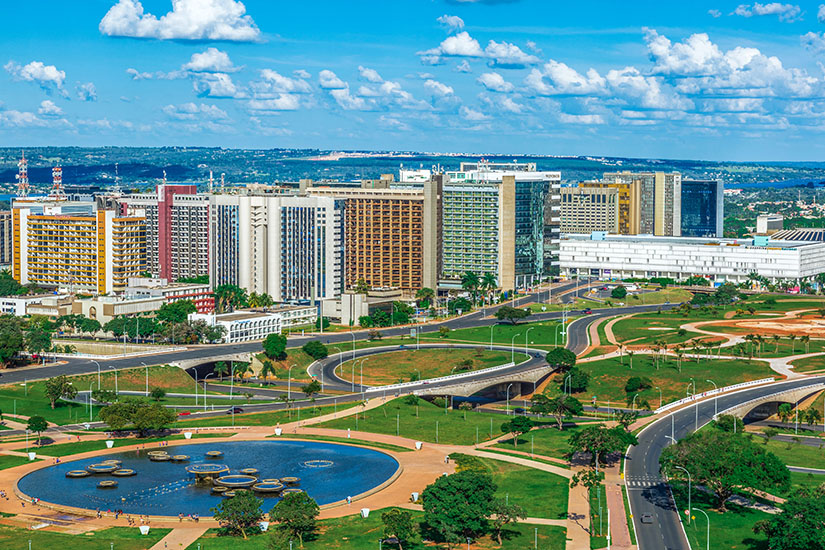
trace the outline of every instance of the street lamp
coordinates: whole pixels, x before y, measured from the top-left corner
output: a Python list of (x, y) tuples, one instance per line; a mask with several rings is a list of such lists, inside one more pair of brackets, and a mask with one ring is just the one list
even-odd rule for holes
[(659, 408), (663, 407), (662, 406), (662, 391), (659, 387), (655, 387), (659, 392), (660, 399), (659, 402)]
[[(717, 416), (718, 412), (717, 396), (714, 396), (714, 418)], [(713, 385), (715, 390), (719, 390), (717, 384), (713, 381), (709, 379), (705, 380)]]
[(686, 397), (688, 397), (691, 395), (690, 392), (691, 384), (693, 387), (693, 395), (695, 395), (696, 391), (695, 386), (695, 382), (694, 378), (691, 377), (686, 389)]
[(700, 509), (696, 508), (691, 509), (702, 513), (704, 514), (707, 520), (707, 533), (706, 546), (707, 550), (711, 549), (710, 548), (710, 531), (709, 518), (707, 514), (707, 513)]
[(528, 352), (528, 343), (529, 331), (534, 329), (536, 327), (530, 327), (526, 329), (525, 338), (525, 355), (529, 355)]
[(492, 351), (493, 347), (493, 330), (495, 326), (495, 324), (494, 324), (490, 326), (490, 351)]
[[(203, 384), (203, 406), (205, 412), (206, 410), (207, 405), (206, 401), (207, 383), (206, 381), (209, 376), (213, 376), (215, 373), (214, 372), (210, 373), (209, 373), (203, 378), (201, 380)], [(231, 403), (230, 401), (230, 405), (231, 407)]]
[(145, 381), (146, 379), (145, 393), (148, 398), (149, 392), (148, 388), (149, 380), (149, 368), (146, 364), (145, 362), (141, 362), (141, 366), (142, 364), (146, 369), (146, 374)]
[(507, 386), (506, 391), (506, 414), (508, 415), (510, 414), (509, 409), (509, 391), (510, 387), (514, 384), (511, 383)]
[(370, 357), (365, 357), (360, 363), (360, 385), (363, 392), (363, 366), (364, 362), (368, 360), (369, 358)]
[(118, 384), (117, 369), (113, 366), (110, 365), (108, 368), (112, 369), (114, 371), (115, 379), (115, 393), (117, 397), (118, 391)]
[(355, 334), (352, 332), (350, 332), (350, 336), (352, 337), (352, 359), (354, 362), (355, 358)]
[(636, 398), (637, 398), (639, 394), (637, 394), (639, 393), (635, 394), (632, 403), (632, 410), (635, 411), (635, 406)]
[(557, 324), (554, 331), (554, 347), (558, 347), (558, 341), (559, 329), (563, 327), (563, 324)]
[(288, 392), (287, 401), (289, 401), (291, 397), (291, 371), (296, 365), (295, 366), (294, 364), (289, 367), (288, 372)]
[(98, 369), (98, 382), (97, 380), (98, 389), (101, 389), (101, 368), (99, 362), (95, 361), (96, 360), (91, 360), (91, 362), (96, 364)]
[(93, 412), (91, 400), (92, 400), (92, 387), (94, 383), (95, 382), (90, 382), (90, 387), (88, 396), (89, 406), (90, 422), (92, 422), (93, 416)]
[[(688, 510), (692, 509), (691, 508), (691, 476), (687, 469), (683, 467), (679, 466), (674, 467), (683, 471), (687, 474), (688, 478), (689, 485), (688, 490)], [(688, 523), (690, 526), (690, 514), (688, 514)]]
[(511, 340), (511, 362), (514, 362), (514, 341), (516, 337), (520, 336), (520, 334), (521, 333), (515, 334)]

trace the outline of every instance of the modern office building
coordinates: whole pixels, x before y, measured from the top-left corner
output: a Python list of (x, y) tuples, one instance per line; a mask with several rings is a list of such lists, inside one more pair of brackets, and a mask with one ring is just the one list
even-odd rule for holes
[(681, 235), (691, 237), (704, 237), (723, 238), (724, 206), (724, 186), (722, 180), (700, 180), (682, 179), (681, 184)]
[(211, 326), (221, 326), (226, 330), (220, 343), (232, 343), (261, 340), (270, 334), (279, 334), (286, 330), (297, 327), (314, 325), (317, 319), (317, 308), (310, 306), (289, 307), (269, 308), (265, 311), (255, 310), (239, 310), (231, 313), (221, 314), (206, 314), (194, 313), (189, 315), (189, 321), (204, 321)]
[(10, 265), (12, 262), (13, 240), (13, 230), (12, 212), (10, 211), (0, 211), (0, 265)]
[(562, 234), (575, 233), (589, 234), (594, 231), (600, 231), (615, 234), (619, 234), (619, 189), (615, 187), (564, 187), (560, 189), (561, 197), (561, 230)]
[(210, 284), (214, 287), (224, 284), (234, 284), (253, 292), (269, 294), (277, 303), (325, 299), (339, 296), (342, 290), (342, 265), (344, 254), (342, 210), (343, 202), (332, 197), (275, 195), (215, 195), (210, 197), (209, 232)]
[(215, 304), (214, 295), (208, 284), (190, 283), (169, 283), (166, 279), (158, 278), (137, 277), (129, 279), (123, 295), (127, 298), (137, 299), (148, 298), (162, 298), (165, 304), (185, 300), (192, 301), (198, 313), (208, 313), (213, 311)]
[(436, 176), (418, 188), (387, 189), (337, 188), (313, 187), (306, 190), (310, 197), (323, 197), (343, 201), (344, 274), (344, 289), (353, 289), (362, 281), (372, 289), (400, 289), (410, 294), (423, 287), (436, 288), (438, 279), (441, 241), (440, 213), (441, 177)]
[(770, 235), (784, 229), (784, 216), (780, 214), (759, 214), (757, 218), (756, 234), (761, 235)]
[(94, 203), (42, 202), (27, 200), (15, 202), (12, 212), (14, 245), (12, 271), (14, 277), (22, 284), (34, 283), (46, 287), (54, 287), (100, 294), (124, 291), (128, 278), (137, 276), (146, 269), (146, 227), (144, 217), (124, 216), (114, 209), (93, 210)]
[(781, 280), (808, 280), (825, 271), (825, 243), (814, 242), (774, 241), (762, 236), (751, 239), (709, 239), (705, 238), (608, 235), (600, 232), (590, 235), (566, 235), (561, 242), (560, 256), (563, 274), (617, 279), (663, 277), (683, 280), (691, 276), (705, 277), (715, 283), (729, 282), (738, 283), (746, 282), (750, 274), (757, 273), (774, 282)]
[(157, 186), (156, 193), (127, 195), (117, 198), (124, 214), (142, 215), (146, 218), (147, 236), (147, 270), (154, 276), (174, 281), (183, 278), (194, 277), (208, 274), (209, 262), (208, 226), (209, 204), (208, 195), (198, 195), (196, 186), (192, 185), (165, 183)]

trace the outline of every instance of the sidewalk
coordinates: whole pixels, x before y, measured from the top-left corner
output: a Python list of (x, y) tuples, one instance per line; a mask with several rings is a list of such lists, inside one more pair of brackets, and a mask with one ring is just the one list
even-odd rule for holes
[(619, 464), (618, 461), (615, 465), (604, 469), (605, 475), (606, 499), (607, 507), (610, 511), (610, 529), (612, 548), (619, 550), (633, 549), (637, 547), (632, 545), (629, 530), (627, 523), (627, 516), (624, 501), (622, 494), (623, 479), (621, 477)]
[(184, 550), (207, 532), (207, 528), (174, 528), (167, 535), (150, 548), (150, 550)]

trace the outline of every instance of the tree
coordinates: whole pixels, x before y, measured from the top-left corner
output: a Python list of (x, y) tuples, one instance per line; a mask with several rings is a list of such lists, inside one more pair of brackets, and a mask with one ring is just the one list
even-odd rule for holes
[(505, 501), (500, 499), (496, 499), (493, 504), (491, 511), (492, 516), (491, 521), (491, 529), (494, 537), (497, 541), (498, 545), (502, 546), (502, 532), (504, 527), (509, 524), (516, 524), (519, 519), (524, 519), (527, 517), (525, 512), (521, 506), (514, 504), (509, 504)]
[(271, 520), (276, 521), (280, 527), (299, 539), (301, 548), (305, 536), (312, 533), (316, 528), (316, 519), (320, 511), (316, 501), (304, 492), (287, 494), (273, 508), (269, 515)]
[(439, 337), (444, 338), (448, 336), (450, 332), (450, 328), (442, 324), (439, 328)]
[(263, 342), (263, 348), (265, 355), (271, 359), (281, 361), (287, 358), (286, 350), (287, 342), (287, 338), (282, 335), (273, 333), (268, 335)]
[(608, 455), (622, 452), (630, 445), (637, 445), (637, 438), (620, 426), (609, 428), (599, 425), (594, 425), (586, 427), (570, 436), (568, 442), (572, 452), (583, 452), (591, 454), (591, 461), (597, 468), (599, 463), (605, 464)]
[(561, 347), (555, 347), (546, 354), (545, 358), (548, 364), (562, 372), (568, 371), (576, 365), (576, 355), (571, 351)]
[(238, 308), (246, 307), (248, 303), (247, 291), (236, 285), (228, 284), (224, 284), (216, 287), (214, 292), (216, 308), (216, 313), (223, 313), (233, 311)]
[(582, 402), (571, 396), (559, 396), (551, 398), (544, 394), (533, 395), (530, 411), (537, 414), (547, 414), (553, 416), (556, 420), (559, 431), (563, 429), (563, 421), (581, 413), (583, 410)]
[(214, 517), (223, 528), (232, 535), (240, 534), (246, 540), (248, 533), (258, 532), (258, 523), (263, 519), (263, 514), (259, 507), (264, 503), (249, 490), (237, 490), (235, 496), (224, 499), (215, 507), (211, 509)]
[(249, 307), (258, 308), (265, 308), (270, 307), (275, 303), (271, 296), (265, 293), (259, 294), (253, 291), (248, 298), (248, 303)]
[(767, 548), (774, 550), (825, 550), (825, 531), (821, 528), (825, 522), (825, 490), (821, 487), (814, 489), (806, 488), (798, 491), (785, 502), (780, 513), (773, 515), (768, 519), (758, 521), (753, 528), (754, 532), (765, 534), (768, 539)]
[(27, 423), (27, 430), (37, 433), (37, 445), (40, 445), (41, 432), (46, 430), (48, 427), (47, 421), (41, 416), (31, 416)]
[(615, 414), (616, 421), (627, 431), (629, 431), (629, 426), (636, 422), (639, 416), (639, 411), (624, 411), (618, 410)]
[(329, 353), (326, 345), (319, 341), (315, 340), (303, 344), (302, 350), (308, 355), (314, 359), (319, 360), (327, 357)]
[(770, 427), (766, 427), (763, 431), (765, 437), (764, 442), (765, 445), (774, 437), (781, 432), (776, 428)]
[[(322, 317), (324, 316), (317, 318), (314, 325), (316, 329), (322, 329), (320, 328), (326, 329), (330, 326), (330, 322), (328, 317)], [(321, 327), (322, 322), (323, 323), (323, 327)]]
[(313, 395), (321, 392), (321, 384), (316, 380), (312, 380), (310, 383), (302, 387), (301, 390), (306, 394), (308, 398), (312, 398)]
[(68, 379), (65, 374), (45, 380), (45, 396), (49, 399), (51, 408), (54, 409), (57, 401), (62, 398), (73, 399), (77, 394), (77, 390)]
[(485, 272), (482, 277), (481, 282), (481, 287), (489, 293), (493, 291), (498, 288), (498, 283), (495, 274), (489, 272)]
[(355, 293), (362, 294), (366, 294), (370, 291), (370, 287), (363, 278), (359, 278), (354, 288)]
[(405, 544), (415, 536), (416, 528), (412, 518), (412, 514), (407, 510), (392, 508), (383, 512), (381, 516), (381, 520), (384, 526), (383, 531), (384, 537), (396, 539), (399, 550), (403, 550), (403, 545)]
[(512, 419), (501, 424), (501, 431), (504, 433), (508, 433), (513, 434), (514, 446), (517, 446), (518, 438), (519, 436), (528, 432), (533, 428), (535, 424), (531, 418), (524, 416), (514, 416)]
[(461, 285), (463, 289), (468, 290), (472, 293), (474, 305), (477, 301), (477, 292), (480, 284), (480, 280), (478, 274), (474, 272), (468, 271), (461, 276)]
[(158, 402), (166, 396), (166, 392), (163, 388), (157, 387), (153, 387), (150, 392), (150, 396), (154, 401)]
[(822, 419), (822, 413), (817, 407), (811, 406), (804, 411), (803, 416), (805, 422), (810, 426), (812, 426), (817, 423)]
[(177, 417), (174, 411), (166, 408), (158, 403), (150, 403), (140, 398), (128, 398), (122, 401), (108, 405), (101, 410), (100, 417), (112, 430), (120, 430), (132, 424), (143, 436), (151, 431), (160, 431), (176, 421)]
[(778, 405), (778, 410), (777, 414), (782, 422), (785, 423), (794, 415), (794, 406), (790, 403), (782, 403)]
[(566, 375), (562, 379), (562, 387), (564, 387), (566, 380), (566, 385), (570, 392), (571, 393), (580, 393), (586, 391), (587, 387), (589, 383), (590, 375), (589, 373), (578, 368), (576, 367), (570, 369)]
[(719, 429), (726, 432), (744, 433), (744, 422), (739, 418), (734, 415), (720, 415), (714, 423), (715, 426)]
[(429, 307), (435, 297), (435, 292), (432, 288), (424, 287), (417, 290), (415, 296), (419, 307), (425, 308)]
[(13, 358), (19, 354), (24, 348), (24, 338), (20, 319), (12, 315), (0, 315), (0, 363), (5, 368)]
[(620, 300), (626, 298), (627, 294), (627, 291), (625, 287), (621, 285), (619, 285), (612, 289), (611, 294), (612, 299), (618, 299)]
[(22, 285), (14, 278), (9, 270), (5, 268), (5, 270), (0, 271), (0, 296), (7, 296), (22, 295), (27, 293), (26, 287)]
[(438, 478), (424, 489), (421, 497), (424, 511), (424, 517), (426, 524), (448, 544), (462, 541), (464, 537), (475, 538), (488, 530), (488, 517), (491, 512), (497, 487), (488, 474), (472, 470), (469, 470)]
[(790, 477), (786, 466), (773, 454), (740, 433), (735, 434), (718, 430), (707, 430), (694, 433), (665, 448), (660, 458), (661, 465), (671, 476), (681, 475), (676, 466), (687, 468), (690, 472), (694, 484), (703, 485), (716, 496), (718, 509), (724, 513), (727, 499), (739, 488), (750, 488), (766, 491), (774, 489), (782, 491), (790, 487)]
[(164, 304), (157, 310), (156, 317), (157, 320), (164, 323), (182, 323), (187, 321), (189, 314), (197, 311), (195, 304), (190, 300), (180, 300)]
[(28, 352), (32, 354), (41, 354), (51, 349), (52, 343), (51, 332), (38, 327), (27, 331), (25, 334), (25, 346)]
[(495, 313), (495, 317), (500, 321), (508, 321), (514, 325), (519, 321), (531, 315), (530, 309), (521, 309), (505, 305), (500, 307)]
[(259, 374), (265, 381), (271, 376), (276, 376), (277, 371), (272, 361), (267, 359), (263, 361)]
[(219, 361), (215, 363), (213, 369), (213, 373), (217, 374), (220, 378), (220, 381), (222, 381), (224, 376), (229, 373), (229, 368), (227, 364), (223, 361)]
[(652, 387), (652, 382), (649, 378), (645, 377), (630, 377), (627, 381), (625, 387), (625, 393), (633, 393), (648, 389)]
[(114, 391), (106, 389), (100, 389), (96, 390), (93, 390), (91, 394), (92, 398), (99, 403), (111, 403), (117, 400), (117, 395)]

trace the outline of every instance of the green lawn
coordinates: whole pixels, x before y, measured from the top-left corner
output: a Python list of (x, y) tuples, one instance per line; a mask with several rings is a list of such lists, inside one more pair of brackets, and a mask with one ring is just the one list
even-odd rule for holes
[[(71, 443), (60, 443), (36, 447), (32, 446), (30, 449), (47, 456), (62, 457), (92, 451), (106, 449), (106, 445), (104, 440), (95, 440), (93, 441), (83, 441)], [(114, 439), (113, 448), (141, 444), (150, 444), (165, 441), (186, 440), (182, 434), (177, 434), (166, 437), (144, 438), (126, 438)], [(192, 439), (210, 438), (219, 437), (227, 437), (232, 434), (220, 434), (211, 433), (207, 434), (193, 434)]]
[[(165, 365), (148, 367), (148, 383), (150, 391), (155, 387), (160, 387), (168, 393), (194, 393), (194, 379), (179, 367)], [(146, 381), (147, 369), (143, 367), (117, 370), (117, 390), (146, 391)], [(98, 389), (98, 374), (94, 374), (71, 376), (69, 378), (79, 391), (87, 391), (93, 382), (93, 389)], [(107, 368), (104, 360), (101, 364), (100, 388), (115, 391), (115, 372)]]
[(476, 436), (479, 442), (491, 439), (490, 432), (494, 438), (502, 436), (500, 425), (507, 420), (503, 415), (470, 411), (446, 410), (424, 400), (419, 400), (419, 406), (406, 404), (403, 398), (398, 398), (374, 409), (358, 414), (357, 422), (355, 415), (349, 417), (322, 423), (318, 427), (359, 430), (369, 432), (396, 435), (396, 427), (398, 422), (398, 435), (415, 440), (445, 444), (472, 445), (476, 443)]
[[(458, 372), (472, 371), (506, 364), (511, 361), (511, 353), (505, 351), (464, 348), (454, 348), (450, 349), (429, 349), (393, 351), (371, 356), (363, 364), (363, 383), (367, 385), (385, 385), (412, 380), (420, 373), (421, 379), (436, 378)], [(346, 361), (337, 368), (337, 374), (345, 380), (350, 381), (354, 372), (356, 383), (361, 383), (361, 371), (359, 365), (353, 366), (354, 361)], [(517, 364), (529, 358), (521, 353), (514, 353), (514, 360)], [(455, 369), (464, 361), (472, 361), (472, 366), (468, 369)], [(361, 363), (358, 359), (354, 363)]]
[[(800, 444), (792, 441), (788, 442), (773, 440), (767, 441), (767, 449), (772, 452), (786, 464), (792, 466), (797, 466), (810, 468), (825, 469), (825, 452), (822, 448)], [(764, 441), (760, 439), (760, 443)]]
[[(807, 346), (801, 342), (798, 337), (793, 343), (788, 337), (781, 337), (779, 341), (775, 341), (772, 336), (762, 336), (765, 340), (760, 354), (758, 345), (752, 348), (755, 357), (771, 358), (820, 352), (825, 351), (825, 340), (819, 340), (811, 339)], [(819, 365), (819, 368), (825, 367), (825, 357), (814, 357), (798, 360), (793, 362), (794, 365), (809, 362), (813, 365)], [(722, 348), (722, 355), (730, 355), (734, 353), (734, 349), (730, 347)], [(746, 353), (751, 348), (751, 344), (745, 343), (746, 347)], [(814, 370), (813, 367), (807, 370)], [(756, 330), (751, 329), (756, 334)]]
[(568, 438), (574, 433), (580, 430), (583, 426), (569, 426), (560, 431), (555, 427), (555, 421), (553, 424), (541, 429), (535, 429), (526, 434), (522, 435), (518, 440), (518, 444), (514, 445), (513, 439), (494, 445), (497, 448), (509, 450), (517, 450), (525, 452), (533, 452), (537, 455), (547, 456), (557, 458), (564, 459), (569, 451)]
[[(660, 361), (658, 371), (655, 367), (652, 355), (637, 355), (632, 359), (632, 369), (629, 358), (626, 353), (622, 363), (621, 358), (613, 358), (596, 361), (579, 363), (578, 367), (592, 375), (587, 391), (577, 395), (580, 400), (589, 402), (595, 394), (601, 404), (609, 400), (613, 403), (627, 403), (627, 395), (624, 390), (627, 379), (631, 377), (648, 377), (653, 387), (640, 393), (636, 403), (647, 400), (653, 409), (659, 407), (659, 393), (656, 387), (662, 388), (662, 404), (685, 397), (687, 388), (692, 377), (695, 381), (697, 393), (713, 389), (713, 385), (705, 381), (711, 378), (720, 388), (732, 384), (769, 377), (774, 374), (766, 362), (759, 361), (706, 359), (694, 360), (682, 360), (680, 373), (677, 367), (675, 357)], [(554, 392), (559, 392), (561, 386), (554, 384), (547, 387)]]
[[(356, 439), (343, 437), (325, 436), (309, 434), (291, 435), (293, 434), (282, 434), (281, 438), (290, 439), (290, 438), (301, 439), (305, 439), (323, 441), (338, 443), (347, 443), (381, 449), (396, 452), (410, 452), (412, 449), (391, 444), (360, 439)], [(275, 438), (280, 437), (273, 434), (266, 437)]]
[[(556, 339), (556, 327), (561, 323), (553, 322), (541, 322), (537, 323), (521, 322), (516, 325), (505, 323), (498, 324), (491, 327), (479, 327), (451, 330), (446, 338), (436, 340), (443, 342), (477, 342), (489, 345), (492, 331), (493, 344), (508, 345), (515, 344), (515, 348), (524, 347), (525, 343), (526, 331), (530, 329), (529, 340), (531, 347), (554, 347)], [(559, 346), (561, 341), (561, 331), (559, 328), (558, 333)], [(424, 335), (436, 335), (437, 333), (428, 333)]]
[(796, 472), (790, 472), (791, 480), (791, 490), (785, 495), (779, 495), (782, 496), (787, 496), (793, 493), (800, 488), (807, 488), (814, 489), (825, 483), (825, 475)]
[[(698, 508), (706, 512), (710, 519), (711, 548), (715, 550), (743, 550), (767, 550), (767, 540), (763, 534), (753, 534), (753, 526), (757, 521), (769, 518), (769, 514), (733, 504), (729, 504), (725, 513), (721, 514), (711, 508), (715, 505), (711, 496), (704, 492), (693, 490), (691, 497), (691, 503), (694, 508)], [(685, 531), (689, 539), (692, 548), (697, 549), (707, 548), (707, 521), (701, 512), (691, 512), (695, 518), (690, 525), (684, 524)], [(675, 481), (671, 485), (677, 506), (684, 523), (686, 520), (684, 512), (687, 507), (687, 485)]]
[(664, 341), (669, 345), (685, 342), (694, 338), (708, 338), (702, 334), (689, 331), (679, 335), (679, 327), (684, 324), (698, 320), (695, 315), (687, 316), (664, 312), (660, 313), (652, 313), (638, 314), (628, 318), (620, 320), (613, 325), (612, 330), (617, 341), (631, 345), (648, 345), (658, 341)]
[(607, 517), (606, 490), (604, 484), (600, 484), (598, 488), (593, 488), (590, 492), (589, 496), (590, 508), (590, 521), (591, 529), (590, 546), (591, 550), (603, 548), (607, 546)]
[(143, 550), (152, 546), (164, 537), (171, 529), (152, 527), (146, 536), (140, 535), (138, 528), (117, 527), (96, 531), (92, 531), (84, 535), (74, 535), (38, 530), (23, 529), (4, 526), (0, 526), (0, 547), (4, 550), (28, 550), (30, 540), (32, 550), (50, 549), (73, 550), (109, 550), (113, 548), (120, 550)]
[[(14, 456), (10, 455), (0, 455), (0, 470), (14, 467), (22, 465), (30, 462), (27, 457)], [(40, 450), (32, 446), (31, 450), (37, 451)]]
[[(568, 491), (568, 480), (561, 476), (527, 467), (502, 461), (483, 458), (481, 462), (488, 468), (498, 488), (496, 494), (498, 498), (504, 499), (511, 503), (521, 505), (528, 517), (536, 517), (550, 519), (565, 519), (567, 511)], [(541, 494), (541, 498), (535, 497)]]
[[(378, 547), (378, 539), (383, 537), (383, 525), (380, 518), (382, 510), (372, 510), (368, 518), (362, 518), (356, 515), (320, 521), (317, 536), (312, 540), (305, 541), (304, 550), (364, 550)], [(559, 527), (538, 525), (519, 524), (507, 531), (504, 544), (500, 547), (487, 537), (473, 543), (472, 550), (523, 550), (527, 548), (533, 549), (534, 536), (537, 530), (539, 550), (561, 550), (565, 549), (566, 529)], [(265, 534), (253, 536), (246, 540), (236, 537), (218, 537), (214, 529), (209, 532), (187, 548), (187, 550), (197, 550), (200, 543), (200, 550), (269, 550), (267, 543), (269, 537)], [(404, 550), (445, 550), (447, 545), (424, 544), (419, 541), (404, 546)], [(413, 512), (414, 519), (420, 522), (423, 516), (422, 512)], [(354, 504), (353, 512), (357, 511)], [(295, 550), (299, 550), (296, 543)], [(453, 550), (457, 548), (454, 544)]]
[(819, 356), (817, 357), (812, 357), (803, 359), (799, 359), (792, 362), (795, 372), (803, 372), (801, 373), (816, 371), (825, 369), (825, 356)]
[[(43, 416), (47, 421), (62, 425), (89, 421), (89, 411), (86, 405), (57, 401), (55, 409), (51, 409), (49, 402), (44, 393), (45, 384), (41, 382), (30, 382), (25, 385), (21, 384), (0, 386), (0, 407), (4, 413), (14, 413), (24, 416)], [(99, 413), (100, 407), (93, 406), (93, 418)], [(85, 387), (81, 386), (77, 389), (88, 391), (88, 385)]]
[[(355, 403), (351, 402), (321, 407), (294, 408), (289, 410), (254, 413), (234, 414), (234, 425), (241, 426), (273, 426), (277, 424), (315, 417), (347, 409), (355, 405)], [(221, 416), (179, 421), (175, 424), (177, 428), (196, 427), (225, 426), (232, 426), (232, 414)]]

